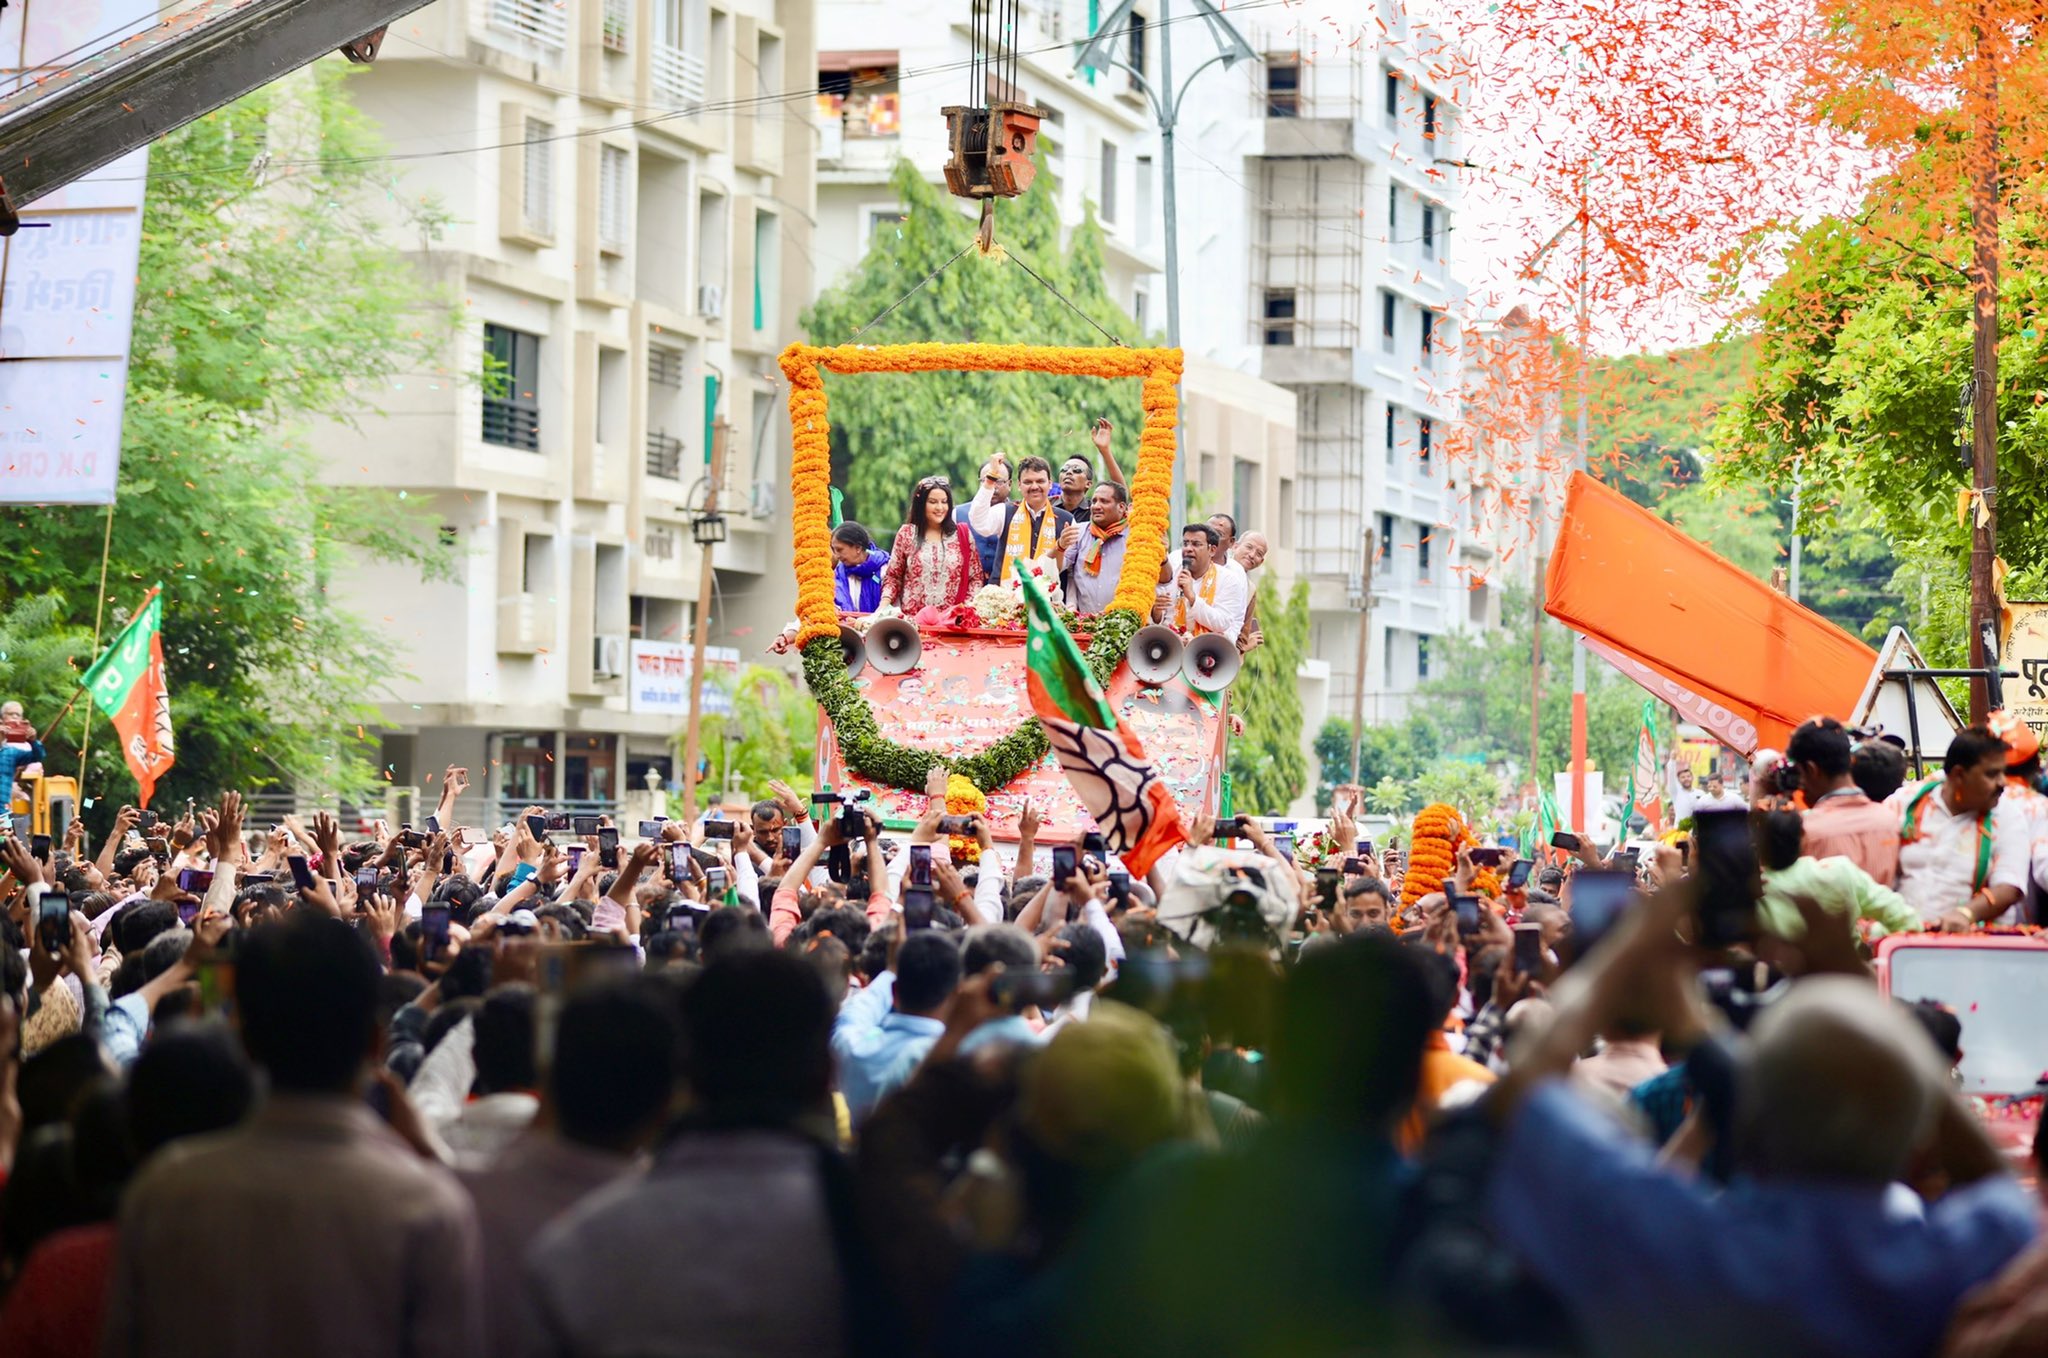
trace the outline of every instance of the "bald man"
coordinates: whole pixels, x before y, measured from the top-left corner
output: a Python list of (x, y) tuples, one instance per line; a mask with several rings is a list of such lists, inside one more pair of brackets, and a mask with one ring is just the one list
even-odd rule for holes
[(1264, 563), (1268, 550), (1268, 541), (1262, 533), (1254, 531), (1244, 534), (1230, 555), (1247, 575), (1248, 589), (1248, 604), (1245, 622), (1238, 639), (1240, 654), (1247, 654), (1262, 643), (1263, 636), (1257, 616), (1257, 583), (1250, 578)]
[[(1639, 904), (1577, 968), (1580, 988), (1561, 992), (1555, 1020), (1523, 1048), (1490, 1102), (1504, 1132), (1487, 1190), (1490, 1220), (1500, 1239), (1560, 1298), (1596, 1352), (1646, 1355), (1683, 1352), (1847, 1353), (1902, 1358), (1935, 1350), (1961, 1297), (2006, 1266), (2036, 1235), (2035, 1209), (1958, 1093), (1924, 1031), (1863, 977), (1823, 976), (1801, 980), (1756, 1018), (1747, 1050), (1710, 1035), (1691, 970), (1698, 961), (1675, 937), (1691, 910), (1691, 892), (1680, 885)], [(1667, 1042), (1733, 1081), (1733, 1183), (1725, 1188), (1670, 1165), (1560, 1078), (1595, 1035), (1625, 1018), (1662, 1029)], [(1939, 1198), (1924, 1202), (1901, 1182), (1910, 1171), (1945, 1183)]]

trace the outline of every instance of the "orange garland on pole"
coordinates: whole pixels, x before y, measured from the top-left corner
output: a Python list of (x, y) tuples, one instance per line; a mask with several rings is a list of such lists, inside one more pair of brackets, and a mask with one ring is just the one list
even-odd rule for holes
[(791, 467), (794, 565), (797, 582), (798, 645), (838, 634), (830, 542), (830, 427), (823, 375), (825, 369), (841, 375), (943, 371), (1019, 371), (1112, 379), (1141, 378), (1144, 416), (1137, 467), (1131, 483), (1131, 510), (1128, 542), (1111, 610), (1130, 610), (1142, 620), (1149, 615), (1170, 530), (1169, 505), (1178, 411), (1176, 389), (1184, 364), (1181, 350), (932, 343), (888, 346), (789, 346), (779, 360), (789, 381), (793, 452)]

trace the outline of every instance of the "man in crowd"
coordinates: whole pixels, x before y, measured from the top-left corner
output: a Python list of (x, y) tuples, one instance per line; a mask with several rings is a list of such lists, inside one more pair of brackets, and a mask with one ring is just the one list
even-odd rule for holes
[(1944, 775), (1901, 793), (1897, 889), (1929, 928), (1956, 933), (1999, 918), (2019, 900), (2029, 879), (2030, 847), (2020, 815), (1999, 803), (2005, 787), (2007, 745), (1985, 727), (1970, 727), (1952, 737), (1943, 759)]
[(985, 482), (968, 506), (970, 531), (999, 539), (1000, 577), (990, 577), (993, 583), (1010, 584), (1015, 578), (1018, 561), (1045, 560), (1057, 574), (1061, 537), (1073, 516), (1050, 501), (1051, 467), (1045, 459), (1031, 455), (1018, 463), (1017, 479), (1023, 495), (1023, 504), (995, 502), (992, 487)]
[(1852, 742), (1846, 727), (1833, 718), (1813, 718), (1796, 728), (1787, 743), (1786, 758), (1799, 775), (1799, 785), (1807, 806), (1804, 816), (1804, 855), (1818, 859), (1838, 856), (1847, 858), (1881, 886), (1890, 887), (1897, 878), (1899, 840), (1896, 810), (1871, 801), (1855, 784), (1851, 776)]
[[(994, 581), (999, 578), (1002, 535), (998, 532), (983, 533), (975, 530), (970, 518), (972, 502), (959, 505), (955, 511), (955, 522), (969, 526), (970, 535), (982, 565), (985, 580)], [(986, 492), (990, 504), (1004, 510), (1008, 510), (1011, 491), (1011, 474), (1007, 461), (992, 457), (980, 467), (977, 496)]]
[(841, 1009), (830, 1035), (833, 1054), (838, 1058), (841, 1088), (856, 1129), (882, 1097), (906, 1082), (944, 1031), (943, 1015), (963, 972), (959, 946), (943, 932), (921, 929), (900, 942), (892, 968), (879, 974)]
[(1693, 802), (1693, 810), (1741, 809), (1748, 806), (1748, 802), (1740, 792), (1728, 788), (1724, 777), (1719, 772), (1708, 774), (1704, 793), (1698, 795)]
[(1128, 541), (1128, 492), (1121, 484), (1109, 480), (1094, 486), (1089, 503), (1089, 516), (1086, 524), (1077, 523), (1067, 528), (1063, 573), (1069, 584), (1068, 601), (1078, 614), (1094, 615), (1106, 612), (1116, 591)]
[(1268, 540), (1262, 533), (1250, 532), (1241, 537), (1230, 554), (1247, 575), (1247, 615), (1238, 638), (1239, 652), (1247, 654), (1263, 643), (1263, 634), (1257, 616), (1257, 581), (1252, 578), (1263, 565), (1269, 550)]
[(1172, 621), (1175, 630), (1189, 638), (1213, 633), (1235, 641), (1243, 627), (1247, 603), (1243, 571), (1237, 568), (1225, 573), (1216, 562), (1220, 539), (1216, 530), (1206, 522), (1188, 524), (1182, 535), (1182, 562), (1175, 581), (1176, 601)]
[[(1246, 639), (1257, 634), (1256, 594), (1250, 580), (1251, 568), (1244, 564), (1237, 550), (1239, 544), (1237, 524), (1234, 515), (1218, 512), (1207, 520), (1219, 539), (1215, 558), (1218, 570), (1234, 575), (1242, 582), (1246, 603), (1245, 617), (1236, 638), (1241, 653), (1250, 649)], [(1262, 551), (1257, 560), (1263, 563)]]
[(1700, 794), (1692, 764), (1675, 755), (1672, 760), (1671, 806), (1674, 823), (1681, 823), (1692, 816), (1699, 800)]
[(306, 918), (251, 931), (236, 954), (235, 997), (243, 1043), (269, 1079), (269, 1099), (252, 1120), (236, 1131), (178, 1144), (151, 1163), (127, 1194), (102, 1353), (262, 1358), (360, 1354), (469, 1355), (481, 1344), (480, 1246), (475, 1210), (454, 1178), (420, 1158), (372, 1114), (362, 1092), (380, 1040), (376, 1012), (380, 966), (364, 934), (335, 919)]
[(2029, 877), (2018, 913), (2020, 923), (2040, 923), (2039, 904), (2043, 890), (2048, 888), (2048, 799), (2039, 788), (2042, 769), (2039, 738), (2026, 721), (2003, 709), (1988, 714), (1987, 727), (2007, 744), (2006, 785), (2000, 799), (2001, 814), (2009, 814), (2020, 823), (2029, 846)]
[[(1091, 500), (1092, 487), (1097, 483), (1094, 467), (1086, 456), (1072, 455), (1062, 463), (1052, 501), (1078, 519), (1086, 516)], [(1128, 503), (1128, 488), (1124, 472), (1111, 451), (1113, 425), (1105, 418), (1098, 418), (1092, 427), (1091, 437), (1108, 479), (1125, 488)]]

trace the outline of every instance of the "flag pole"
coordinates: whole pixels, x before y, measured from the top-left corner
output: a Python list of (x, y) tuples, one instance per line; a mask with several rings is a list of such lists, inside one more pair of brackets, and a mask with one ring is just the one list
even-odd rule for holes
[[(107, 505), (102, 557), (100, 567), (91, 657), (98, 659), (106, 595), (106, 586), (115, 506), (111, 500)], [(85, 803), (86, 769), (93, 705), (89, 703), (85, 711), (80, 744), (78, 787), (81, 809)], [(67, 712), (78, 696), (76, 691), (66, 706)]]

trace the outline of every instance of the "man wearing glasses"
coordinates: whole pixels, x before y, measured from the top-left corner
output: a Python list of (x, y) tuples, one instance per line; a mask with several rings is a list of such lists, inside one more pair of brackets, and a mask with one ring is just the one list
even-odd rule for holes
[[(955, 522), (968, 526), (975, 549), (982, 562), (985, 578), (992, 582), (998, 579), (999, 555), (1004, 536), (999, 532), (987, 535), (974, 531), (970, 517), (971, 503), (962, 503), (955, 509)], [(979, 490), (987, 494), (991, 503), (1001, 506), (1009, 502), (1011, 487), (1011, 474), (1007, 463), (1000, 458), (988, 460), (980, 469)]]

